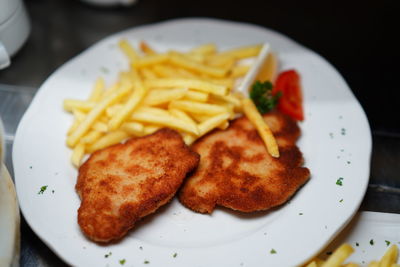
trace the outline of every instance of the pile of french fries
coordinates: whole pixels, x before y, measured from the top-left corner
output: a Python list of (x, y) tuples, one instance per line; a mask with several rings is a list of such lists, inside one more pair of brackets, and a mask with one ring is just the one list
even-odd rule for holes
[(278, 148), (272, 134), (252, 102), (233, 90), (239, 79), (246, 74), (250, 67), (250, 64), (240, 64), (245, 59), (257, 56), (261, 49), (262, 45), (254, 45), (218, 52), (215, 44), (205, 44), (186, 52), (170, 51), (163, 53), (157, 52), (146, 43), (142, 41), (137, 50), (126, 40), (120, 40), (119, 46), (130, 62), (130, 70), (120, 73), (117, 82), (107, 87), (102, 77), (97, 79), (87, 100), (65, 99), (63, 104), (64, 110), (73, 113), (74, 121), (67, 134), (67, 145), (73, 149), (71, 160), (74, 166), (79, 167), (84, 156), (98, 150), (120, 142), (132, 136), (140, 137), (150, 134), (163, 127), (169, 127), (180, 132), (186, 145), (190, 145), (197, 139), (215, 128), (226, 129), (229, 125), (229, 120), (233, 119), (238, 113), (244, 112), (254, 124), (265, 142), (269, 152), (275, 157), (279, 156)]
[[(302, 267), (359, 267), (360, 265), (356, 263), (351, 262), (347, 263), (344, 263), (346, 260), (354, 251), (353, 247), (346, 243), (339, 247), (325, 260), (323, 260), (318, 258), (314, 259)], [(391, 245), (379, 261), (372, 261), (366, 266), (371, 267), (400, 267), (400, 264), (397, 264), (398, 253), (398, 249), (397, 245)]]

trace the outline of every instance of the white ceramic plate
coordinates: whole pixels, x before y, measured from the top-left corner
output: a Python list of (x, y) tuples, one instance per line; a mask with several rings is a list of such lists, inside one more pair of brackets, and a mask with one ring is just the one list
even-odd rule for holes
[(400, 247), (400, 214), (395, 214), (375, 212), (359, 212), (349, 224), (335, 239), (328, 247), (324, 249), (320, 256), (321, 258), (325, 257), (336, 248), (344, 243), (349, 243), (354, 248), (354, 252), (347, 260), (347, 262), (354, 262), (367, 266), (368, 263), (373, 260), (380, 260), (389, 247), (394, 244)]
[[(84, 266), (120, 266), (120, 260), (125, 259), (125, 266), (139, 266), (146, 263), (157, 266), (293, 266), (306, 260), (318, 252), (344, 227), (357, 210), (365, 192), (368, 181), (371, 146), (371, 134), (366, 116), (344, 80), (332, 66), (318, 55), (276, 32), (252, 25), (207, 19), (181, 19), (132, 29), (114, 35), (100, 42), (68, 62), (50, 76), (40, 89), (19, 125), (14, 143), (13, 158), (15, 169), (17, 190), (22, 211), (28, 223), (47, 245), (69, 264)], [(80, 201), (74, 189), (77, 172), (71, 165), (69, 159), (71, 152), (65, 145), (66, 132), (73, 118), (62, 110), (62, 101), (66, 98), (86, 99), (97, 76), (104, 76), (109, 83), (115, 81), (117, 73), (128, 68), (128, 62), (116, 46), (119, 38), (126, 38), (136, 46), (140, 40), (145, 40), (157, 50), (177, 49), (184, 50), (200, 44), (214, 42), (222, 49), (257, 43), (269, 42), (278, 55), (282, 69), (296, 68), (301, 75), (305, 101), (305, 121), (301, 124), (302, 136), (298, 143), (305, 156), (305, 165), (311, 169), (312, 178), (295, 196), (289, 203), (274, 211), (247, 215), (218, 209), (210, 216), (193, 213), (184, 207), (176, 200), (142, 222), (119, 243), (107, 246), (100, 246), (86, 239), (80, 231), (76, 217)], [(47, 185), (47, 190), (42, 194), (38, 194), (41, 187)], [(340, 177), (344, 178), (342, 186), (335, 184)]]

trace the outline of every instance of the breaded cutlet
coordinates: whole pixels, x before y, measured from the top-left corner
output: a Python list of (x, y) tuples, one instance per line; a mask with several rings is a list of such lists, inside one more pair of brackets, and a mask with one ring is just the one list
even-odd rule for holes
[(280, 158), (274, 158), (268, 153), (264, 144), (257, 131), (246, 117), (241, 117), (231, 122), (229, 128), (225, 130), (215, 130), (201, 138), (192, 145), (192, 150), (200, 154), (201, 158), (199, 165), (195, 172), (186, 180), (179, 193), (179, 199), (182, 204), (196, 212), (205, 213), (211, 213), (217, 205), (244, 212), (249, 212), (266, 210), (284, 203), (309, 179), (310, 173), (308, 169), (302, 166), (303, 162), (302, 154), (295, 144), (300, 134), (300, 130), (296, 122), (289, 117), (278, 112), (271, 112), (262, 116), (271, 129), (277, 141), (280, 152)]
[(79, 174), (76, 189), (81, 199), (81, 205), (78, 211), (78, 222), (84, 234), (90, 239), (97, 242), (108, 242), (120, 239), (143, 217), (154, 212), (161, 206), (165, 204), (174, 196), (187, 174), (197, 166), (199, 161), (199, 155), (188, 148), (184, 143), (179, 133), (170, 129), (161, 129), (153, 134), (138, 138), (133, 138), (122, 144), (118, 144), (95, 152), (90, 157), (79, 169)]

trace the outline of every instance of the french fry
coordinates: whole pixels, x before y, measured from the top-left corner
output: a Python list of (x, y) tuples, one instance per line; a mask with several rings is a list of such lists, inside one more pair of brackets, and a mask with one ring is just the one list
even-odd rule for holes
[(189, 146), (190, 145), (197, 139), (196, 136), (195, 136), (191, 134), (186, 133), (182, 133), (182, 137), (185, 143), (185, 144)]
[(172, 67), (167, 65), (155, 65), (153, 68), (154, 73), (159, 77), (164, 78), (179, 78), (183, 75), (181, 75)]
[(216, 58), (221, 57), (232, 57), (236, 59), (241, 59), (245, 58), (254, 57), (258, 55), (261, 50), (262, 46), (263, 45), (249, 45), (251, 46), (246, 46), (225, 51), (215, 55), (214, 57)]
[(74, 132), (81, 122), (82, 121), (80, 121), (76, 119), (75, 119), (72, 124), (69, 128), (67, 132), (67, 137), (71, 135)]
[(276, 140), (273, 135), (273, 134), (253, 103), (249, 98), (242, 99), (243, 110), (246, 116), (250, 121), (254, 125), (265, 144), (268, 151), (271, 156), (277, 158), (279, 157), (279, 149)]
[(90, 95), (88, 99), (89, 102), (97, 102), (100, 100), (101, 96), (103, 93), (105, 87), (105, 83), (103, 77), (102, 79), (101, 77), (97, 79)]
[(226, 55), (224, 56), (212, 55), (206, 59), (206, 63), (211, 66), (217, 67), (230, 69), (231, 68), (235, 65), (235, 58), (231, 56)]
[(207, 120), (211, 118), (213, 116), (201, 114), (194, 114), (194, 113), (190, 115), (196, 122), (200, 123)]
[(222, 130), (224, 130), (228, 128), (229, 126), (229, 122), (227, 121), (222, 122), (220, 125), (219, 125), (216, 127)]
[(148, 125), (144, 127), (143, 131), (143, 135), (148, 135), (153, 133), (162, 128), (161, 126), (157, 125)]
[(135, 50), (129, 43), (126, 39), (123, 39), (118, 42), (119, 46), (126, 56), (127, 56), (131, 63), (135, 62), (139, 57), (136, 51)]
[(78, 109), (74, 109), (72, 112), (76, 120), (80, 121), (78, 122), (84, 121), (82, 120), (86, 117), (86, 113)]
[(169, 108), (169, 113), (175, 117), (182, 120), (188, 122), (186, 123), (192, 124), (194, 128), (197, 128), (197, 125), (195, 121), (187, 114), (183, 111), (178, 109), (171, 108), (170, 110)]
[(81, 143), (79, 143), (73, 150), (72, 152), (71, 159), (72, 164), (76, 167), (79, 167), (82, 159), (84, 155), (85, 151), (85, 145)]
[(396, 245), (392, 245), (385, 253), (381, 259), (379, 263), (379, 267), (391, 267), (392, 264), (396, 263), (395, 261), (397, 260), (398, 254), (398, 249)]
[(309, 263), (304, 267), (318, 267), (317, 263), (315, 261), (313, 261)]
[(229, 71), (226, 67), (225, 69), (216, 67), (208, 66), (192, 60), (180, 54), (172, 52), (170, 52), (169, 55), (169, 61), (170, 63), (179, 67), (185, 68), (196, 72), (209, 75), (213, 77), (224, 77), (227, 73)]
[(111, 130), (115, 130), (120, 127), (120, 126), (129, 116), (142, 100), (146, 94), (147, 90), (143, 85), (143, 84), (137, 72), (133, 69), (132, 71), (132, 75), (134, 75), (135, 79), (135, 89), (123, 107), (119, 110), (117, 112), (110, 120), (109, 123), (109, 129)]
[(98, 140), (103, 134), (102, 132), (95, 130), (90, 130), (86, 135), (82, 137), (80, 142), (83, 144), (91, 144)]
[(177, 118), (173, 116), (168, 113), (167, 114), (146, 112), (146, 111), (140, 110), (140, 109), (132, 113), (131, 119), (134, 121), (156, 124), (162, 126), (171, 127), (171, 128), (198, 135), (198, 131), (197, 127), (193, 127), (193, 125)]
[(144, 129), (144, 128), (143, 124), (136, 122), (125, 122), (121, 127), (121, 129), (129, 134), (131, 134), (135, 136), (139, 136), (143, 135)]
[(323, 267), (340, 267), (343, 262), (354, 252), (354, 249), (348, 244), (343, 244), (333, 252), (333, 253), (326, 261), (322, 266)]
[(99, 121), (97, 121), (92, 125), (91, 129), (104, 133), (108, 131), (109, 130), (107, 124), (103, 122)]
[(158, 77), (151, 69), (147, 68), (141, 68), (139, 71), (139, 73), (142, 79), (157, 79)]
[(208, 82), (196, 79), (157, 79), (155, 80), (146, 80), (145, 85), (149, 88), (186, 88), (193, 89), (204, 92), (208, 93), (212, 93), (218, 95), (226, 95), (228, 92), (228, 87), (220, 85), (218, 85)]
[(247, 73), (251, 66), (247, 65), (239, 65), (235, 67), (234, 67), (231, 72), (230, 77), (232, 78), (236, 78), (244, 76)]
[(150, 91), (143, 100), (142, 103), (144, 105), (153, 106), (162, 104), (167, 103), (171, 101), (180, 99), (185, 96), (188, 90), (185, 88), (176, 88), (172, 89), (155, 89)]
[(63, 102), (63, 106), (64, 110), (71, 112), (76, 109), (83, 111), (89, 111), (94, 108), (94, 107), (96, 104), (95, 102), (91, 102), (83, 100), (67, 99), (66, 98)]
[(99, 102), (102, 100), (109, 98), (112, 94), (116, 93), (120, 88), (120, 84), (121, 83), (117, 82), (115, 83), (109, 88), (105, 90), (103, 94), (102, 94), (100, 99)]
[(130, 88), (122, 88), (122, 89), (114, 93), (109, 97), (99, 102), (88, 114), (79, 126), (71, 134), (67, 139), (67, 146), (74, 147), (82, 136), (87, 132), (96, 120), (96, 119), (100, 117), (108, 106), (116, 102), (123, 97), (129, 92)]
[(379, 262), (377, 261), (371, 261), (368, 265), (368, 267), (379, 267)]
[(173, 108), (180, 109), (187, 112), (195, 114), (213, 115), (227, 112), (228, 111), (226, 107), (221, 106), (213, 104), (203, 103), (185, 100), (178, 100), (174, 101), (170, 101), (169, 108)]
[(240, 108), (242, 106), (241, 101), (241, 100), (236, 97), (232, 95), (220, 96), (222, 95), (212, 95), (212, 99), (218, 100), (220, 101), (224, 101), (231, 104), (236, 108)]
[(204, 121), (198, 125), (198, 128), (201, 136), (207, 133), (220, 125), (230, 117), (230, 114), (228, 113), (221, 113), (223, 114), (216, 115), (205, 121)]
[(135, 68), (140, 68), (152, 66), (156, 64), (160, 64), (166, 62), (169, 58), (170, 57), (166, 54), (152, 54), (154, 55), (149, 55), (145, 57), (140, 58), (134, 61), (132, 64)]
[(209, 95), (208, 93), (192, 90), (188, 90), (185, 95), (184, 97), (185, 99), (200, 102), (207, 102), (208, 98), (209, 100)]
[(148, 55), (152, 55), (157, 54), (157, 52), (149, 46), (146, 42), (142, 41), (141, 41), (139, 45), (141, 50), (143, 50), (141, 51)]
[(201, 45), (192, 49), (189, 53), (199, 54), (203, 55), (207, 55), (214, 54), (217, 50), (216, 45), (212, 43), (207, 44)]
[(110, 132), (100, 138), (94, 143), (90, 145), (87, 149), (88, 153), (92, 153), (96, 151), (107, 147), (112, 145), (117, 144), (124, 140), (128, 138), (129, 136), (126, 132), (121, 130), (117, 130), (117, 131)]
[[(105, 113), (108, 118), (110, 118), (114, 116), (115, 116), (116, 113), (123, 108), (123, 105), (121, 104), (114, 104), (114, 105), (107, 107), (107, 108)], [(106, 122), (108, 123), (108, 119)]]
[(178, 53), (189, 59), (195, 62), (197, 62), (201, 64), (203, 64), (205, 60), (205, 56), (201, 54), (192, 53), (188, 53), (184, 54)]

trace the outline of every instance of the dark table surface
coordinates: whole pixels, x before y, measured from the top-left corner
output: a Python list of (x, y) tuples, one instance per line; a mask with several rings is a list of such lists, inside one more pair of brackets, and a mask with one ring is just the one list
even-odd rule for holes
[[(179, 17), (210, 17), (254, 23), (273, 29), (286, 35), (320, 54), (335, 66), (345, 79), (365, 110), (370, 123), (373, 137), (370, 183), (360, 210), (400, 213), (400, 117), (397, 109), (400, 103), (399, 83), (397, 77), (400, 70), (399, 43), (395, 37), (398, 32), (395, 1), (370, 1), (341, 3), (337, 1), (259, 1), (222, 1), (140, 0), (135, 6), (120, 8), (99, 8), (88, 5), (76, 0), (26, 0), (25, 4), (29, 12), (32, 28), (26, 44), (12, 60), (12, 65), (8, 68), (0, 71), (0, 90), (11, 92), (21, 92), (26, 103), (19, 103), (26, 106), (38, 88), (49, 75), (61, 65), (96, 42), (113, 33), (132, 27)], [(22, 219), (21, 266), (61, 266), (66, 265), (46, 247)], [(7, 112), (5, 107), (0, 107), (0, 112)], [(6, 163), (11, 170), (11, 160)]]

